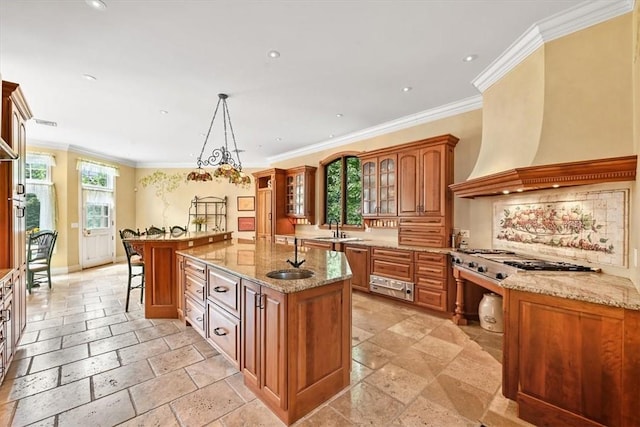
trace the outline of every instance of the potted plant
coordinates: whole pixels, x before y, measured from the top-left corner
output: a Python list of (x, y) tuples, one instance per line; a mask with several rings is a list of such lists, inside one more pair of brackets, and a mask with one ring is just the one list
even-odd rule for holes
[(192, 223), (196, 225), (196, 231), (201, 231), (202, 229), (202, 225), (206, 223), (207, 221), (205, 217), (195, 217), (192, 221)]

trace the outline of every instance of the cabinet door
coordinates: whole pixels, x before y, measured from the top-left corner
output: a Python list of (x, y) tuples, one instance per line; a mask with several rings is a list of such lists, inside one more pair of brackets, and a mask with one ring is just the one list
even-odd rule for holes
[(420, 150), (420, 160), (422, 172), (420, 174), (422, 193), (420, 207), (420, 213), (427, 215), (445, 215), (445, 192), (448, 190), (444, 187), (446, 180), (444, 174), (446, 169), (443, 164), (444, 146), (434, 147)]
[(362, 181), (363, 195), (363, 216), (376, 216), (378, 208), (377, 193), (377, 163), (375, 159), (371, 159), (363, 162), (362, 165), (363, 177)]
[(286, 341), (286, 318), (285, 295), (269, 288), (263, 286), (261, 289), (260, 304), (260, 387), (263, 393), (263, 398), (284, 409), (287, 408), (286, 368), (287, 364)]
[(355, 246), (345, 246), (344, 252), (346, 256), (353, 274), (351, 281), (352, 288), (369, 293), (369, 249)]
[(270, 239), (272, 234), (272, 191), (267, 189), (258, 189), (257, 206), (257, 238), (263, 238)]
[(421, 199), (420, 201), (421, 192), (420, 185), (422, 181), (420, 177), (420, 162), (419, 155), (417, 150), (399, 153), (398, 158), (398, 215), (404, 216), (411, 215), (418, 215), (420, 212)]
[(184, 309), (185, 287), (185, 281), (184, 258), (182, 255), (176, 255), (176, 279), (178, 296), (177, 301), (177, 306), (178, 316), (180, 320), (184, 319)]
[(242, 309), (242, 315), (241, 364), (240, 368), (244, 376), (244, 381), (259, 389), (259, 376), (260, 372), (259, 359), (259, 337), (260, 319), (259, 302), (260, 286), (248, 280), (242, 279), (242, 295), (241, 299)]
[(296, 174), (290, 174), (286, 176), (286, 211), (287, 215), (295, 215), (295, 197), (296, 191), (295, 186), (295, 182)]
[(378, 167), (379, 171), (378, 180), (378, 215), (383, 216), (395, 216), (397, 212), (396, 183), (397, 167), (397, 155), (393, 154), (378, 159)]
[(207, 304), (207, 338), (217, 346), (237, 368), (239, 368), (240, 356), (241, 323), (239, 319), (233, 316), (216, 304), (209, 301)]

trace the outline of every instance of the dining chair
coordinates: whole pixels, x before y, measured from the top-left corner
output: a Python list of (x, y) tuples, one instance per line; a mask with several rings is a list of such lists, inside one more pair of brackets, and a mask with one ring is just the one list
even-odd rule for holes
[(165, 234), (166, 232), (164, 228), (159, 228), (152, 225), (148, 228), (146, 228), (145, 234), (148, 235), (156, 235)]
[(187, 232), (187, 228), (185, 227), (175, 225), (170, 228), (170, 234), (174, 236), (179, 236)]
[(27, 262), (27, 289), (30, 294), (33, 287), (39, 287), (41, 283), (47, 282), (50, 289), (51, 287), (51, 273), (50, 269), (52, 253), (57, 239), (58, 232), (51, 230), (43, 230), (28, 235)]
[[(145, 265), (140, 253), (136, 251), (131, 242), (126, 239), (139, 236), (141, 234), (131, 229), (122, 229), (119, 233), (124, 246), (128, 264), (128, 276), (127, 295), (125, 307), (125, 312), (128, 312), (130, 294), (133, 289), (140, 289), (140, 303), (143, 304), (143, 296), (145, 281)], [(133, 284), (135, 278), (140, 278), (140, 283), (136, 285)]]

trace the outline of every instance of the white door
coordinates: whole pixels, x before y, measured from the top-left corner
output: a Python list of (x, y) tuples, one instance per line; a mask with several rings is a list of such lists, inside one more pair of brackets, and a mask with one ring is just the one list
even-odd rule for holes
[(108, 203), (100, 202), (89, 202), (83, 201), (83, 208), (82, 256), (81, 267), (86, 268), (113, 262), (114, 252), (114, 232), (111, 207)]
[(114, 262), (115, 248), (114, 220), (113, 215), (115, 208), (115, 169), (104, 165), (88, 162), (79, 162), (81, 202), (80, 211), (81, 228), (80, 239), (81, 256), (80, 260), (81, 268), (86, 268)]

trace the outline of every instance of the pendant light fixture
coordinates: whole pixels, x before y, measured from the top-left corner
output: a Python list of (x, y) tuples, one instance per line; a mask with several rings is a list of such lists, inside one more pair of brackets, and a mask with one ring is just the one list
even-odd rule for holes
[[(210, 181), (213, 177), (221, 179), (227, 179), (229, 183), (242, 186), (249, 186), (251, 182), (250, 177), (242, 172), (242, 164), (240, 159), (236, 141), (227, 105), (228, 94), (218, 94), (218, 99), (204, 143), (200, 153), (197, 159), (197, 169), (188, 174), (187, 181)], [(220, 109), (222, 110), (224, 138), (224, 144), (219, 148), (214, 148), (209, 155), (204, 153), (213, 127), (214, 122)], [(228, 133), (230, 132), (234, 150), (230, 151), (228, 145)], [(207, 166), (218, 166), (213, 171), (213, 176), (203, 168)]]

